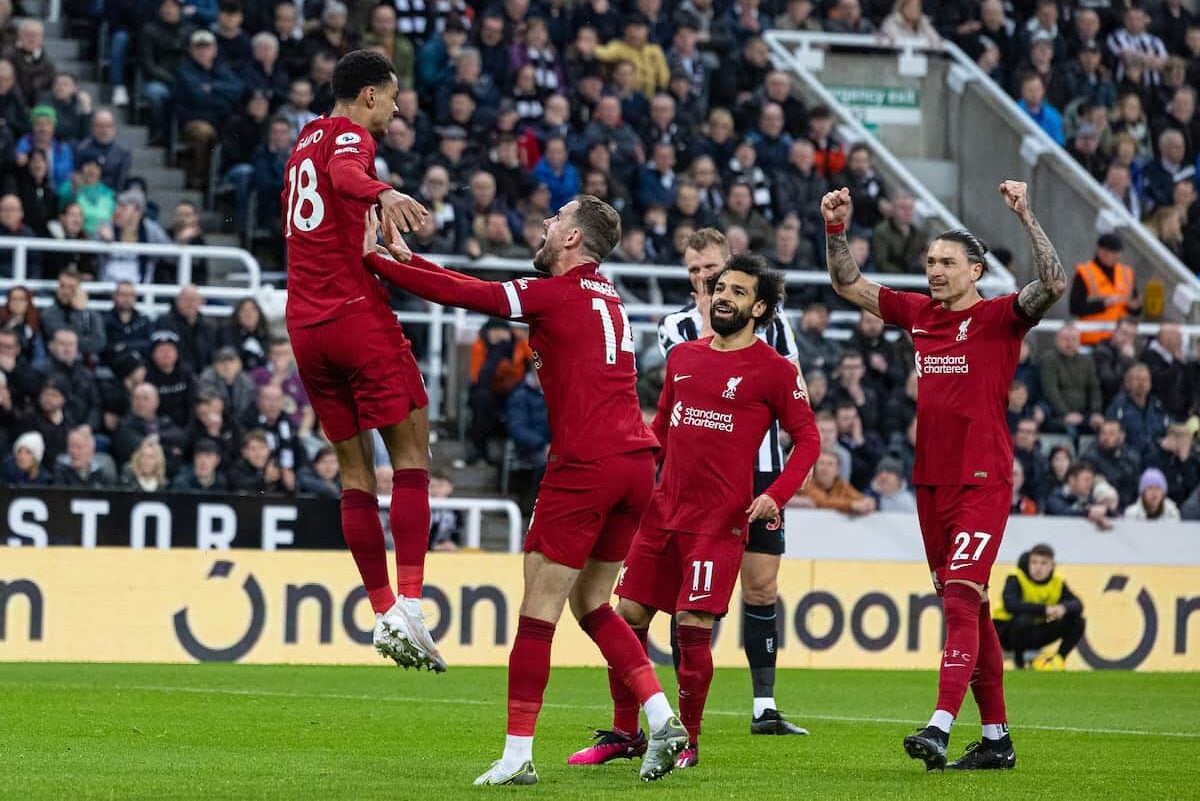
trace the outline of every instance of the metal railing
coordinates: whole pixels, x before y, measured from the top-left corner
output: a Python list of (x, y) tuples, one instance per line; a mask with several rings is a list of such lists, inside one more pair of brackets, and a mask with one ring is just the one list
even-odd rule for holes
[[(466, 516), (463, 547), (477, 549), (481, 548), (482, 534), (482, 514), (487, 513), (497, 513), (505, 515), (507, 524), (508, 552), (517, 553), (522, 550), (524, 534), (524, 522), (519, 507), (510, 499), (490, 498), (430, 498), (430, 509), (445, 509), (464, 512)], [(381, 510), (390, 509), (391, 495), (380, 495), (378, 499)]]

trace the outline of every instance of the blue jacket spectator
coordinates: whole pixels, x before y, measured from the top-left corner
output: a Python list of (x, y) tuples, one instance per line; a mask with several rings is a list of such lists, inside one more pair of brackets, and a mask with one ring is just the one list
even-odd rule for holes
[[(208, 68), (193, 56), (180, 62), (175, 79), (175, 105), (177, 118), (181, 127), (192, 121), (204, 121), (215, 127), (222, 126), (227, 118), (236, 111), (243, 87), (241, 81), (222, 64), (214, 63)], [(198, 31), (192, 38), (194, 55), (197, 45), (205, 32)], [(209, 32), (208, 37), (215, 38)]]
[(1126, 430), (1126, 442), (1133, 451), (1141, 452), (1164, 436), (1170, 421), (1169, 417), (1161, 401), (1151, 393), (1151, 379), (1149, 369), (1144, 365), (1139, 363), (1130, 368), (1125, 377), (1125, 389), (1116, 395), (1106, 412), (1106, 418), (1120, 421)]
[(57, 138), (54, 134), (58, 116), (50, 106), (36, 106), (30, 113), (33, 127), (32, 132), (21, 137), (16, 143), (15, 152), (19, 164), (23, 164), (31, 151), (35, 149), (40, 150), (47, 154), (50, 164), (50, 178), (52, 186), (61, 193), (64, 184), (69, 189), (71, 176), (74, 170), (74, 154), (70, 144)]
[(507, 427), (509, 436), (515, 443), (518, 454), (522, 460), (538, 463), (544, 462), (546, 448), (550, 441), (550, 434), (545, 397), (535, 370), (527, 370), (524, 380), (511, 393), (507, 402)]
[(1065, 146), (1065, 136), (1062, 117), (1059, 111), (1045, 102), (1045, 87), (1040, 77), (1035, 73), (1028, 73), (1022, 77), (1020, 84), (1021, 98), (1016, 104), (1025, 112), (1061, 147)]
[(555, 212), (580, 193), (580, 176), (575, 166), (568, 161), (568, 151), (566, 141), (560, 138), (554, 138), (546, 143), (544, 155), (535, 166), (532, 173), (534, 178), (548, 187), (551, 194), (550, 210)]
[(130, 151), (116, 141), (116, 120), (112, 112), (106, 109), (100, 109), (93, 114), (91, 125), (91, 135), (80, 143), (77, 153), (77, 162), (81, 165), (90, 159), (94, 159), (101, 165), (101, 181), (116, 192), (121, 190), (129, 176), (132, 164), (132, 156)]

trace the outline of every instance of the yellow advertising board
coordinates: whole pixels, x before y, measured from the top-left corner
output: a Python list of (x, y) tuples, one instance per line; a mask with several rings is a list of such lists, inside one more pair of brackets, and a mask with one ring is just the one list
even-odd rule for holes
[[(373, 617), (350, 556), (342, 552), (230, 551), (45, 548), (14, 548), (0, 553), (0, 660), (300, 663), (371, 663), (378, 659), (370, 646)], [(779, 666), (783, 667), (931, 668), (941, 647), (942, 616), (923, 564), (895, 562), (860, 562), (795, 559), (782, 562)], [(1200, 567), (1108, 567), (1066, 566), (1064, 577), (1084, 603), (1088, 631), (1072, 666), (1165, 670), (1200, 670)], [(521, 591), (520, 555), (430, 554), (426, 574), (426, 603), (431, 627), (450, 665), (504, 665), (515, 630)], [(554, 642), (554, 662), (563, 665), (598, 665), (599, 652), (566, 614)], [(713, 651), (717, 666), (742, 666), (739, 613), (719, 625)], [(651, 634), (657, 659), (670, 660), (666, 621), (659, 617)], [(992, 581), (997, 594), (1008, 568), (998, 567)]]

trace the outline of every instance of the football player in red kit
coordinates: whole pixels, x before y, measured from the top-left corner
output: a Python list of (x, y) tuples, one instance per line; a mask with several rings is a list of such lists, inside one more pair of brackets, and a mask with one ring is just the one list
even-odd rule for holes
[(566, 601), (583, 629), (597, 643), (612, 672), (646, 710), (652, 733), (639, 775), (646, 781), (667, 775), (688, 737), (668, 702), (641, 643), (608, 604), (618, 572), (653, 491), (657, 442), (642, 420), (636, 390), (633, 335), (622, 302), (612, 283), (598, 271), (600, 263), (620, 240), (620, 219), (613, 207), (586, 194), (571, 201), (545, 222), (545, 241), (534, 258), (534, 267), (546, 277), (492, 283), (438, 267), (409, 251), (392, 225), (385, 232), (391, 258), (365, 246), (367, 265), (396, 286), (431, 301), (528, 322), (535, 363), (545, 395), (551, 436), (547, 465), (525, 543), (525, 585), (517, 631), (509, 661), (507, 738), (503, 756), (475, 781), (476, 785), (535, 784), (538, 778), (532, 762), (533, 735), (550, 669), (550, 648), (556, 625)]
[[(305, 126), (286, 165), (281, 199), (288, 271), (286, 320), (300, 376), (320, 422), (337, 455), (343, 488), (341, 500), (342, 529), (377, 617), (374, 647), (403, 666), (446, 670), (421, 614), (423, 569), (429, 529), (427, 397), (407, 338), (390, 310), (386, 288), (363, 264), (361, 249), (364, 213), (378, 203), (385, 217), (404, 230), (417, 228), (427, 213), (420, 204), (375, 178), (375, 135), (382, 135), (394, 113), (398, 84), (394, 68), (384, 56), (368, 51), (353, 51), (338, 61), (331, 81), (336, 99), (333, 112)], [(397, 567), (397, 594), (390, 587), (386, 546), (376, 498), (372, 428), (380, 431), (395, 471), (390, 515)]]
[(842, 297), (912, 335), (918, 383), (916, 453), (913, 474), (919, 520), (933, 583), (943, 602), (947, 634), (941, 659), (937, 703), (928, 726), (903, 740), (906, 753), (932, 769), (944, 768), (950, 729), (970, 684), (983, 724), (982, 739), (948, 767), (955, 769), (1003, 769), (1015, 766), (1015, 754), (1008, 731), (1003, 691), (1003, 655), (991, 618), (986, 588), (1006, 525), (1011, 497), (1012, 443), (1005, 416), (1006, 400), (1024, 337), (1065, 292), (1066, 276), (1055, 250), (1028, 206), (1026, 183), (1006, 180), (999, 188), (1004, 200), (1029, 234), (1037, 277), (1015, 294), (984, 300), (975, 285), (987, 269), (986, 250), (976, 237), (963, 229), (945, 232), (928, 247), (925, 266), (930, 295), (889, 290), (863, 277), (849, 250), (844, 228), (851, 216), (850, 193), (844, 189), (825, 194), (821, 202), (828, 247), (827, 263), (834, 289)]
[[(783, 293), (783, 278), (755, 254), (733, 255), (721, 272), (709, 279), (711, 336), (677, 345), (670, 351), (653, 430), (660, 444), (661, 478), (627, 557), (615, 592), (621, 599), (617, 610), (645, 643), (647, 628), (658, 609), (676, 615), (680, 658), (678, 675), (680, 717), (689, 734), (689, 744), (677, 759), (677, 768), (697, 765), (701, 719), (713, 673), (711, 638), (714, 621), (725, 615), (740, 569), (752, 522), (774, 519), (801, 485), (817, 458), (820, 444), (813, 413), (796, 366), (756, 336), (756, 329), (771, 325)], [(755, 499), (752, 474), (759, 446), (775, 419), (793, 440), (793, 448), (778, 478)], [(614, 731), (632, 733), (638, 730), (638, 703), (620, 683), (609, 682), (614, 700)]]

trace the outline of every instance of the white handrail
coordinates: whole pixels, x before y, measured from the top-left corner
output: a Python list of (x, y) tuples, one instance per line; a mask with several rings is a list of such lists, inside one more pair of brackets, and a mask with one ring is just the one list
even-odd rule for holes
[[(476, 549), (481, 548), (481, 521), (483, 513), (502, 513), (506, 516), (508, 525), (508, 549), (510, 553), (517, 553), (522, 550), (524, 529), (523, 519), (519, 508), (515, 502), (509, 499), (491, 498), (430, 498), (430, 509), (446, 509), (466, 512), (466, 529), (464, 533), (464, 547)], [(390, 509), (391, 499), (390, 495), (378, 495), (380, 510)]]
[(261, 268), (254, 256), (240, 248), (221, 246), (109, 242), (90, 240), (62, 240), (51, 238), (14, 237), (0, 237), (0, 250), (12, 250), (12, 280), (23, 283), (29, 279), (27, 264), (29, 252), (93, 253), (106, 255), (153, 256), (174, 258), (178, 260), (179, 286), (190, 284), (192, 277), (192, 264), (195, 259), (217, 259), (237, 261), (246, 269), (248, 290), (257, 290), (261, 285)]
[[(964, 224), (948, 209), (868, 130), (849, 111), (809, 70), (785, 44), (789, 41), (828, 42), (837, 43), (826, 37), (849, 37), (842, 43), (896, 49), (898, 45), (887, 40), (864, 35), (860, 36), (808, 33), (772, 30), (765, 33), (763, 38), (772, 52), (776, 62), (787, 65), (800, 79), (809, 91), (836, 114), (842, 124), (870, 149), (873, 155), (888, 172), (892, 173), (921, 204), (950, 228), (967, 228)], [(1011, 273), (989, 254), (990, 267), (1003, 287), (1001, 293), (1016, 291), (1016, 282)], [(911, 50), (914, 43), (906, 42), (898, 46), (902, 50)], [(980, 290), (988, 290), (994, 285), (980, 281)]]

